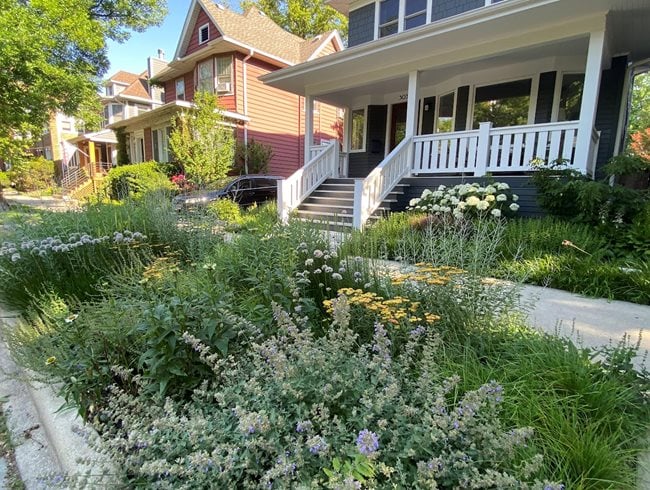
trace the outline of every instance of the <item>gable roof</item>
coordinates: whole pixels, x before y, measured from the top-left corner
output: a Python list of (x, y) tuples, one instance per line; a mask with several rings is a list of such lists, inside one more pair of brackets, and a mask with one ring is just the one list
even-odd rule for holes
[(124, 71), (119, 71), (114, 75), (110, 77), (106, 83), (109, 84), (112, 82), (128, 86), (114, 96), (126, 96), (135, 97), (143, 99), (151, 99), (149, 91), (149, 86), (148, 73), (146, 70), (139, 74), (136, 74)]
[(187, 49), (194, 25), (198, 16), (199, 9), (203, 9), (220, 33), (220, 39), (233, 43), (269, 56), (287, 65), (292, 65), (300, 63), (309, 59), (335, 36), (339, 49), (344, 48), (338, 34), (334, 31), (318, 36), (310, 40), (306, 40), (285, 30), (254, 6), (241, 14), (233, 11), (223, 6), (215, 4), (210, 0), (193, 0), (188, 13), (175, 55), (175, 59), (183, 58)]
[(138, 80), (140, 76), (136, 74), (120, 70), (109, 78), (107, 82), (114, 82), (122, 84), (130, 85)]

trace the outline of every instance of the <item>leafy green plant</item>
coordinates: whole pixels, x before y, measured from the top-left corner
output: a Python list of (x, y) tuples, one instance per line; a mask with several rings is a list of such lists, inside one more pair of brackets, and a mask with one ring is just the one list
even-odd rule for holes
[(271, 146), (256, 141), (253, 139), (246, 144), (242, 143), (238, 143), (235, 150), (235, 165), (234, 170), (239, 174), (252, 174), (267, 173), (268, 169), (268, 165), (273, 156), (273, 150)]
[(41, 157), (21, 160), (15, 163), (11, 170), (7, 172), (7, 176), (11, 182), (13, 182), (17, 190), (22, 192), (44, 190), (52, 187), (55, 183), (55, 167), (54, 162)]
[(213, 202), (208, 205), (208, 213), (216, 218), (229, 224), (238, 224), (242, 222), (242, 217), (241, 210), (238, 204), (230, 199), (219, 199)]
[(0, 188), (7, 188), (11, 186), (11, 179), (6, 171), (0, 171)]
[(122, 200), (128, 198), (141, 196), (146, 193), (154, 191), (158, 192), (163, 191), (172, 192), (175, 188), (174, 186), (157, 163), (153, 161), (128, 165), (121, 165), (110, 170), (104, 181), (105, 188), (108, 195), (111, 199), (118, 200)]

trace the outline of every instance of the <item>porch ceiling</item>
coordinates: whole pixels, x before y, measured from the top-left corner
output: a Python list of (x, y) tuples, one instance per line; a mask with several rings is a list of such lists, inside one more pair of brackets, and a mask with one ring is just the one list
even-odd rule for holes
[(491, 6), (475, 10), (396, 35), (358, 46), (317, 60), (274, 72), (261, 78), (265, 83), (302, 95), (310, 94), (323, 101), (344, 106), (357, 97), (374, 93), (386, 93), (405, 90), (407, 73), (417, 70), (422, 72), (421, 86), (433, 84), (440, 80), (459, 75), (471, 65), (477, 70), (493, 66), (562, 56), (586, 56), (588, 33), (607, 27), (609, 55), (629, 54), (632, 61), (650, 57), (650, 8), (647, 0), (514, 0), (507, 0)]

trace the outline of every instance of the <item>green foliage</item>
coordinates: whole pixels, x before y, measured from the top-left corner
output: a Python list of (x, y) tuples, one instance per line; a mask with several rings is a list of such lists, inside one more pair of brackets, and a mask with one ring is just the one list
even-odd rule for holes
[(208, 212), (216, 218), (229, 224), (237, 224), (242, 222), (242, 216), (240, 207), (237, 203), (229, 199), (220, 199), (213, 202), (208, 205)]
[(625, 176), (648, 170), (650, 167), (649, 163), (643, 159), (631, 153), (627, 154), (621, 154), (610, 159), (603, 169), (607, 176)]
[[(165, 406), (148, 404), (119, 390), (104, 413), (108, 422), (99, 426), (107, 441), (106, 447), (117, 467), (123, 469), (131, 486), (150, 486), (161, 480), (170, 487), (310, 487), (341, 488), (341, 483), (352, 487), (360, 476), (369, 487), (431, 488), (435, 481), (444, 488), (495, 487), (537, 488), (544, 483), (535, 481), (531, 474), (539, 467), (540, 458), (523, 450), (533, 431), (500, 424), (499, 415), (504, 396), (503, 388), (493, 381), (463, 392), (457, 390), (460, 378), (443, 376), (437, 362), (442, 346), (434, 335), (415, 336), (402, 354), (393, 355), (384, 329), (379, 325), (371, 342), (359, 344), (354, 333), (354, 320), (331, 326), (326, 337), (314, 338), (306, 324), (297, 324), (286, 313), (276, 308), (277, 333), (238, 358), (236, 363), (211, 357), (212, 350), (190, 335), (184, 338), (214, 372), (188, 402), (166, 401)], [(560, 486), (545, 482), (554, 490)], [(123, 445), (126, 436), (131, 444)]]
[(146, 162), (119, 166), (111, 169), (104, 180), (104, 184), (109, 197), (115, 200), (121, 200), (133, 197), (137, 197), (149, 192), (158, 192), (162, 191), (171, 193), (174, 189), (173, 185), (156, 161)]
[[(611, 186), (607, 183), (592, 180), (586, 176), (572, 169), (564, 168), (562, 162), (554, 164), (539, 166), (530, 178), (538, 190), (538, 200), (542, 208), (552, 215), (571, 219), (588, 224), (610, 226), (620, 223), (630, 223), (648, 198), (647, 194), (618, 185)], [(621, 160), (613, 164), (615, 170), (623, 165)]]
[(195, 109), (183, 112), (172, 120), (172, 130), (169, 140), (169, 146), (177, 161), (182, 164), (187, 178), (200, 188), (204, 188), (225, 178), (233, 167), (235, 141), (232, 128), (224, 125), (224, 119), (216, 95), (206, 92), (199, 91), (194, 95)]
[(628, 134), (636, 133), (650, 127), (650, 72), (646, 72), (635, 77), (633, 87), (631, 102), (628, 130)]
[(130, 164), (130, 161), (127, 149), (127, 135), (124, 127), (119, 127), (114, 130), (116, 136), (117, 142), (117, 162), (118, 166), (126, 165)]
[(343, 39), (347, 39), (348, 25), (346, 17), (321, 0), (284, 0), (280, 1), (270, 0), (243, 0), (239, 3), (244, 11), (254, 6), (264, 13), (277, 24), (289, 32), (305, 39), (310, 39), (318, 35), (335, 29), (339, 31)]
[(394, 259), (399, 255), (397, 251), (401, 242), (407, 239), (407, 235), (419, 236), (417, 226), (420, 221), (426, 219), (426, 215), (412, 212), (406, 213), (392, 213), (382, 219), (370, 224), (362, 231), (354, 230), (342, 245), (343, 255), (352, 255), (386, 259)]
[(252, 174), (267, 173), (268, 169), (268, 165), (273, 155), (273, 150), (271, 146), (263, 143), (258, 143), (253, 139), (246, 144), (242, 143), (237, 143), (235, 154), (235, 171), (239, 174)]
[(6, 173), (10, 181), (14, 183), (17, 190), (23, 192), (50, 189), (55, 183), (55, 167), (54, 162), (41, 157), (36, 158), (26, 159), (15, 163), (10, 171)]
[(40, 135), (53, 113), (60, 112), (71, 115), (88, 113), (88, 108), (97, 102), (98, 81), (108, 68), (106, 49), (106, 39), (122, 41), (128, 38), (128, 30), (140, 31), (162, 21), (166, 12), (163, 0), (138, 0), (131, 2), (116, 0), (41, 0), (27, 2), (16, 0), (0, 0), (0, 37), (3, 41), (0, 47), (0, 86), (4, 87), (0, 95), (0, 158), (12, 160), (31, 144), (29, 138), (16, 138), (17, 135)]
[(11, 186), (11, 179), (9, 176), (8, 172), (2, 171), (0, 171), (0, 189), (3, 188), (7, 188)]

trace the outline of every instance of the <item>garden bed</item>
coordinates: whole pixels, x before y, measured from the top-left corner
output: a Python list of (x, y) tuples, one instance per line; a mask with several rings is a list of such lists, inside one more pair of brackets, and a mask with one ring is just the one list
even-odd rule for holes
[[(650, 387), (647, 376), (628, 365), (634, 350), (621, 346), (599, 352), (576, 348), (570, 341), (530, 330), (513, 310), (513, 295), (500, 284), (484, 284), (482, 270), (496, 258), (495, 221), (424, 237), (420, 243), (428, 254), (407, 274), (386, 276), (361, 255), (381, 255), (371, 247), (393, 243), (368, 233), (334, 249), (318, 230), (298, 221), (285, 227), (272, 223), (264, 212), (246, 218), (231, 243), (199, 226), (178, 228), (168, 200), (154, 197), (120, 205), (99, 205), (14, 230), (14, 247), (38, 241), (39, 252), (12, 252), (0, 257), (2, 267), (16, 278), (39, 277), (39, 284), (24, 279), (23, 288), (0, 281), (4, 299), (23, 309), (26, 320), (22, 327), (9, 333), (13, 354), (20, 363), (61, 384), (63, 397), (103, 434), (104, 450), (125, 473), (116, 476), (116, 484), (165, 488), (195, 488), (207, 485), (286, 488), (299, 485), (332, 488), (470, 488), (633, 488), (636, 459), (641, 452), (649, 414), (643, 393)], [(83, 231), (92, 241), (70, 249), (69, 242), (53, 245), (40, 256), (43, 238), (58, 240)], [(81, 264), (93, 255), (102, 256), (91, 277)], [(406, 253), (412, 249), (394, 232), (396, 246)], [(146, 240), (123, 242), (137, 232)]]

